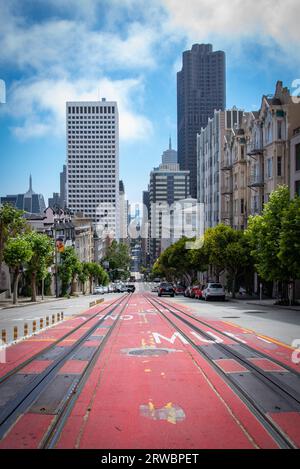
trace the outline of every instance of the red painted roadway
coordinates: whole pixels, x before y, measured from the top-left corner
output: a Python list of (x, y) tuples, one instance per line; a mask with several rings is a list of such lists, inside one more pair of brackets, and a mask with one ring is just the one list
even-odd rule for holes
[[(109, 338), (70, 414), (57, 443), (57, 448), (183, 448), (277, 448), (276, 443), (246, 406), (225, 382), (213, 367), (189, 345), (174, 334), (175, 330), (150, 304), (145, 297), (139, 294), (134, 294)], [(0, 443), (0, 448), (37, 448), (54, 416), (48, 415), (24, 413)], [(2, 374), (47, 346), (84, 320), (76, 317), (8, 349), (9, 362), (1, 367)], [(300, 447), (300, 413), (291, 416), (276, 414), (277, 422)], [(220, 321), (213, 321), (213, 326), (237, 335), (243, 335), (245, 342), (249, 340), (246, 331)], [(81, 362), (70, 360), (59, 373), (81, 373), (84, 366)], [(218, 364), (227, 372), (241, 371), (240, 365), (228, 360)], [(44, 369), (45, 364), (38, 360), (34, 365), (27, 365), (26, 373), (37, 373)], [(266, 342), (253, 340), (250, 345), (261, 349), (271, 356), (274, 350), (269, 349)], [(283, 363), (290, 360), (291, 351), (277, 345), (282, 356), (276, 353), (276, 358), (281, 358)], [(85, 318), (104, 308), (106, 304), (83, 313)], [(114, 321), (113, 317), (106, 320), (107, 326)], [(166, 350), (162, 355), (157, 354), (160, 349)], [(154, 355), (142, 355), (151, 350)], [(273, 366), (270, 361), (261, 366)], [(233, 340), (228, 337), (224, 342), (229, 343)], [(70, 341), (78, 338), (72, 335)]]

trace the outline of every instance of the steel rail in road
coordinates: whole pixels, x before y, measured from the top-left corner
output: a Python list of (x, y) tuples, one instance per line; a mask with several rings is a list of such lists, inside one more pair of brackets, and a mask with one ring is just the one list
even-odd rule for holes
[[(172, 308), (183, 314), (187, 314), (178, 308), (174, 308), (169, 304), (153, 298), (150, 299), (149, 296), (143, 295), (148, 301), (184, 338), (200, 355), (208, 361), (222, 378), (241, 399), (258, 419), (281, 448), (290, 449), (295, 449), (297, 446), (282, 429), (277, 426), (262, 407), (253, 396), (234, 380), (230, 374), (225, 372), (215, 363), (214, 359), (205, 352), (205, 347), (197, 345), (185, 332), (159, 308), (163, 308), (192, 329), (212, 341), (211, 336), (201, 329), (172, 310)], [(232, 358), (239, 363), (261, 381), (266, 390), (270, 390), (278, 395), (278, 402), (282, 402), (282, 399), (296, 411), (300, 412), (300, 404), (298, 399), (291, 395), (291, 391), (288, 386), (278, 385), (274, 379), (261, 369), (250, 363), (241, 355), (226, 345), (218, 343), (214, 345), (219, 351), (225, 353), (226, 358)], [(221, 333), (218, 329), (213, 329), (219, 333)], [(209, 324), (204, 325), (211, 327)], [(193, 316), (193, 320), (197, 320)], [(229, 337), (223, 333), (228, 339)], [(260, 352), (255, 351), (256, 354)], [(272, 361), (270, 357), (267, 358)]]
[[(237, 344), (241, 344), (242, 342), (236, 338), (233, 334), (229, 335), (229, 334), (219, 329), (197, 317), (192, 315), (169, 303), (159, 300), (161, 303), (169, 307), (170, 307), (184, 315), (207, 327), (216, 332), (224, 337), (233, 341)], [(249, 352), (253, 352), (261, 358), (267, 359), (272, 362), (278, 365), (291, 373), (296, 377), (300, 379), (300, 373), (286, 364), (281, 362), (275, 358), (268, 355), (260, 350), (258, 350), (243, 342), (243, 348), (247, 349)], [(239, 355), (236, 351), (236, 358), (239, 358)], [(299, 404), (300, 402), (300, 388), (299, 388)], [(256, 371), (261, 371), (258, 367)], [(154, 299), (154, 301), (159, 301), (155, 299)], [(299, 385), (300, 386), (300, 382), (299, 380)]]
[[(103, 350), (109, 337), (116, 326), (120, 317), (128, 306), (129, 303), (126, 301), (121, 310), (116, 317), (112, 325), (102, 341), (101, 342), (90, 359), (86, 367), (80, 377), (69, 399), (66, 399), (57, 416), (51, 424), (43, 438), (39, 446), (40, 449), (53, 449), (55, 446), (62, 432), (68, 417), (70, 414), (86, 382), (90, 375), (99, 356)], [(131, 292), (128, 300), (129, 302), (132, 294)]]
[[(125, 294), (107, 307), (110, 310), (86, 332), (72, 345), (65, 351), (62, 352), (45, 370), (34, 377), (30, 383), (24, 385), (11, 402), (8, 402), (0, 414), (0, 438), (1, 440), (11, 426), (21, 414), (27, 411), (29, 407), (33, 404), (45, 389), (53, 380), (61, 368), (78, 350), (93, 334), (96, 330), (105, 320), (109, 316), (125, 301), (126, 303), (131, 294)], [(103, 311), (99, 312), (84, 322), (78, 327), (64, 337), (68, 336), (85, 325), (90, 320), (94, 318)], [(0, 382), (0, 395), (2, 386), (7, 385), (14, 375), (9, 375), (4, 382)], [(47, 348), (48, 351), (59, 344), (63, 339), (62, 338)], [(31, 358), (30, 362), (34, 361), (38, 355), (45, 354), (45, 350)]]
[[(99, 311), (77, 326), (69, 332), (64, 335), (58, 339), (48, 346), (44, 348), (36, 354), (31, 357), (14, 368), (4, 375), (0, 377), (0, 385), (10, 377), (18, 372), (23, 368), (31, 363), (42, 355), (46, 353), (58, 345), (62, 342), (81, 328), (87, 324), (92, 320), (99, 315), (100, 312), (103, 312), (118, 302), (124, 295), (118, 298), (114, 301), (106, 306), (99, 312)], [(39, 331), (40, 333), (45, 331)], [(58, 323), (56, 324), (62, 324)]]

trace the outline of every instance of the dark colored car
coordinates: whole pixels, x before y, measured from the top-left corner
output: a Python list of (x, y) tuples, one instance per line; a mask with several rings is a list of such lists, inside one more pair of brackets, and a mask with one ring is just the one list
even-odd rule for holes
[(174, 287), (175, 295), (184, 295), (185, 289), (186, 288), (180, 285), (178, 285)]
[(135, 285), (129, 284), (126, 285), (127, 291), (129, 293), (133, 293), (135, 290)]
[(173, 285), (169, 283), (161, 283), (159, 286), (158, 292), (158, 296), (168, 295), (169, 296), (174, 297), (175, 294)]

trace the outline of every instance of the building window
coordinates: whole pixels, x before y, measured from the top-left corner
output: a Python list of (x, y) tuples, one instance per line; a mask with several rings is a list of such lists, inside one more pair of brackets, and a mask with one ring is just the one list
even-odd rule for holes
[(267, 161), (267, 177), (270, 178), (272, 177), (272, 158), (269, 158)]
[(282, 158), (280, 155), (277, 159), (277, 176), (282, 176)]
[(282, 138), (282, 121), (280, 120), (278, 121), (277, 122), (277, 134), (278, 140), (281, 140)]
[(300, 198), (300, 181), (296, 181), (295, 184), (295, 194), (297, 194)]
[(241, 214), (244, 214), (244, 199), (241, 199)]
[(300, 143), (299, 143), (295, 145), (295, 161), (296, 171), (300, 171)]

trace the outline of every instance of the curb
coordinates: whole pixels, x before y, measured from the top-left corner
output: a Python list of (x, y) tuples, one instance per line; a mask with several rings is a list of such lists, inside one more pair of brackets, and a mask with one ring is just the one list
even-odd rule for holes
[(300, 307), (297, 306), (293, 307), (284, 306), (272, 304), (272, 305), (263, 304), (259, 303), (247, 302), (247, 304), (251, 305), (267, 307), (271, 308), (280, 309), (285, 309), (287, 310), (300, 312)]
[(70, 298), (66, 298), (62, 297), (45, 300), (34, 302), (22, 303), (15, 305), (10, 305), (2, 307), (0, 307), (0, 312), (1, 310), (10, 309), (24, 307), (41, 304), (45, 304), (57, 301), (78, 298), (79, 297), (71, 296)]

